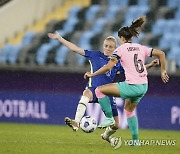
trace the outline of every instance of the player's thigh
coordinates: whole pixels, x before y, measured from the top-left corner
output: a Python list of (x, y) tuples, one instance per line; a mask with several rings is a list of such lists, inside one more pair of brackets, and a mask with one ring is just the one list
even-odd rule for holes
[(133, 110), (136, 108), (137, 104), (136, 102), (133, 102), (129, 99), (125, 99), (124, 109), (129, 112), (135, 111)]
[(103, 85), (97, 88), (103, 93), (103, 94), (111, 96), (120, 97), (120, 92), (116, 84), (114, 83), (110, 84)]

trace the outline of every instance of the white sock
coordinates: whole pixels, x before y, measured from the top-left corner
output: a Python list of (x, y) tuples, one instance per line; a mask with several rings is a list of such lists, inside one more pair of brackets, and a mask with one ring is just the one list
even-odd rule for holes
[(103, 137), (107, 140), (110, 136), (116, 132), (117, 131), (111, 128), (112, 127), (107, 127), (104, 133), (103, 132)]
[(89, 104), (90, 99), (88, 97), (84, 96), (82, 96), (77, 107), (75, 118), (75, 120), (78, 124), (80, 122), (85, 113), (88, 102)]

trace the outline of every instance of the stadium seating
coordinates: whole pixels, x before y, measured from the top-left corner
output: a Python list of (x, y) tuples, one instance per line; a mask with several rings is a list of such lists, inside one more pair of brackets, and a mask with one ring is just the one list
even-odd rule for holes
[(12, 46), (8, 44), (7, 44), (1, 49), (0, 56), (0, 63), (4, 63), (3, 64), (7, 62), (9, 55), (10, 51), (11, 53)]
[(95, 19), (97, 13), (100, 9), (101, 8), (100, 5), (92, 5), (91, 8), (90, 6), (88, 10), (87, 10), (85, 15), (86, 21), (91, 21)]
[(62, 46), (59, 47), (56, 52), (55, 60), (56, 64), (63, 66), (65, 64), (68, 52), (69, 52), (68, 48), (62, 45)]
[(90, 49), (91, 49), (90, 40), (90, 39), (96, 34), (91, 31), (85, 31), (79, 39), (79, 43), (80, 47), (84, 48), (85, 50), (85, 48)]
[(111, 5), (113, 6), (109, 6), (105, 13), (105, 18), (108, 20), (114, 19), (116, 17), (119, 10), (119, 7), (115, 5)]
[(32, 40), (36, 33), (32, 31), (28, 31), (27, 34), (26, 32), (23, 38), (22, 43), (23, 45), (27, 45), (32, 43)]
[(164, 33), (165, 29), (166, 28), (164, 28), (166, 24), (166, 20), (164, 19), (159, 19), (158, 21), (153, 24), (152, 29), (152, 33), (155, 35), (160, 35)]
[(18, 58), (18, 54), (20, 50), (22, 47), (22, 45), (12, 45), (11, 50), (9, 53), (9, 55), (7, 61), (11, 64), (16, 64)]
[(180, 20), (180, 9), (179, 7), (175, 14), (175, 19)]
[(124, 17), (125, 18), (125, 22), (124, 25), (130, 25), (133, 20), (139, 17), (144, 15), (149, 11), (149, 7), (145, 5), (141, 6), (137, 5), (133, 6), (135, 5), (131, 6), (130, 6)]
[(170, 60), (171, 59), (175, 60), (177, 66), (180, 67), (180, 57), (179, 46), (174, 46), (172, 47), (171, 47), (170, 51), (167, 56)]
[(108, 5), (113, 6), (126, 7), (128, 6), (129, 2), (129, 0), (108, 0)]
[(180, 1), (178, 0), (167, 0), (167, 6), (171, 8), (176, 8), (178, 5), (180, 8)]
[(54, 47), (58, 46), (59, 44), (57, 40), (54, 40), (50, 39), (49, 43), (42, 44), (38, 50), (37, 51), (36, 61), (38, 65), (39, 64), (42, 65), (46, 63), (47, 58), (48, 54), (49, 51), (50, 53), (50, 50)]
[[(48, 22), (45, 27), (46, 27), (44, 32), (27, 31), (22, 39), (21, 44), (13, 45), (7, 44), (1, 49), (0, 58), (0, 63), (6, 63), (15, 64), (19, 62), (24, 62), (22, 63), (33, 61), (40, 65), (45, 65), (51, 63), (63, 66), (70, 64), (67, 63), (68, 59), (69, 50), (58, 42), (47, 38), (47, 32), (54, 32), (57, 30), (62, 36), (78, 45), (79, 46), (84, 49), (98, 49), (102, 46), (100, 43), (104, 37), (110, 34), (117, 37), (117, 31), (120, 26), (126, 25), (130, 25), (133, 19), (143, 15), (147, 15), (148, 20), (144, 30), (137, 39), (132, 40), (136, 42), (141, 43), (142, 41), (153, 47), (158, 47), (168, 53), (168, 58), (177, 58), (176, 62), (178, 67), (180, 66), (177, 56), (180, 56), (178, 53), (180, 46), (180, 39), (179, 35), (180, 31), (180, 1), (178, 0), (153, 1), (147, 0), (114, 0), (98, 1), (92, 0), (92, 5), (85, 7), (78, 5), (74, 5), (69, 11), (66, 19), (57, 20), (57, 17)], [(75, 54), (74, 58), (76, 58), (76, 65), (83, 66), (86, 64), (86, 59), (78, 54)], [(157, 15), (152, 11), (152, 7), (156, 9)]]
[(138, 0), (138, 3), (136, 3), (140, 6), (148, 6), (149, 0)]

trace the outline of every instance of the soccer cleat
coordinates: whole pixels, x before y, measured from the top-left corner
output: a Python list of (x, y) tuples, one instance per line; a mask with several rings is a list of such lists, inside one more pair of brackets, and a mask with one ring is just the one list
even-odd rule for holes
[(98, 124), (98, 128), (105, 128), (109, 126), (111, 126), (115, 124), (114, 118), (113, 117), (111, 118), (106, 118), (99, 126)]
[(110, 143), (110, 137), (105, 137), (104, 132), (102, 135), (101, 133), (101, 138), (106, 141)]
[(79, 125), (78, 127), (78, 123), (74, 120), (73, 120), (68, 117), (66, 117), (65, 120), (65, 124), (73, 129), (73, 131), (78, 131)]
[(115, 149), (117, 149), (121, 146), (122, 142), (121, 137), (112, 137), (110, 140), (110, 142), (111, 146)]
[(106, 141), (110, 143), (110, 141), (111, 137), (110, 137), (115, 131), (112, 132), (112, 130), (110, 131), (111, 128), (109, 127), (107, 127), (104, 133), (101, 134), (101, 138)]

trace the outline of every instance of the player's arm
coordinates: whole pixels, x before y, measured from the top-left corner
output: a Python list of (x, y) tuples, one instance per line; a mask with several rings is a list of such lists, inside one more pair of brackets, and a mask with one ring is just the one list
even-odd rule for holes
[(157, 49), (153, 49), (152, 54), (152, 56), (157, 56), (159, 58), (161, 66), (161, 77), (163, 82), (166, 83), (169, 81), (169, 77), (166, 71), (166, 60), (165, 53), (162, 51)]
[(150, 62), (150, 63), (145, 65), (146, 69), (150, 69), (152, 67), (158, 66), (159, 64), (159, 59), (156, 59)]
[(84, 56), (85, 54), (85, 53), (84, 49), (83, 49), (68, 41), (62, 37), (60, 35), (56, 30), (56, 33), (55, 34), (51, 33), (48, 33), (48, 36), (49, 38), (58, 40), (60, 42), (68, 48), (70, 49), (68, 50), (70, 50)]
[(108, 63), (95, 72), (91, 74), (90, 72), (86, 72), (84, 76), (85, 79), (88, 78), (102, 74), (103, 74), (110, 70), (115, 66), (118, 61), (118, 59), (114, 57), (112, 57)]

